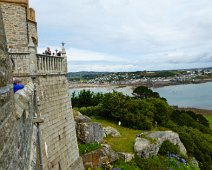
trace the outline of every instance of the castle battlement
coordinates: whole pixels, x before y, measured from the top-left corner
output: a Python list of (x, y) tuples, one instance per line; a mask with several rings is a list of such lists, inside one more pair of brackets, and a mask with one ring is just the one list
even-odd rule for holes
[(60, 56), (56, 56), (41, 54), (36, 54), (33, 62), (31, 55), (32, 56), (30, 52), (26, 52), (24, 53), (9, 53), (9, 56), (11, 59), (13, 70), (13, 76), (16, 77), (24, 77), (29, 76), (29, 77), (33, 75), (33, 76), (50, 75), (66, 75), (67, 73), (67, 56), (65, 55)]
[(12, 3), (13, 4), (22, 6), (27, 7), (28, 7), (28, 0), (0, 0), (0, 2), (8, 3)]

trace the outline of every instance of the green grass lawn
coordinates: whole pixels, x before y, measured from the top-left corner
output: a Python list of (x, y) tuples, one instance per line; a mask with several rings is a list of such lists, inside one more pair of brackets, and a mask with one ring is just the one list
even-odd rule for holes
[(91, 118), (93, 122), (97, 122), (101, 123), (103, 127), (110, 126), (117, 129), (120, 132), (121, 136), (122, 137), (115, 137), (117, 138), (111, 137), (109, 136), (105, 138), (105, 143), (109, 144), (112, 148), (114, 151), (123, 152), (133, 153), (134, 151), (133, 147), (134, 143), (134, 139), (136, 138), (136, 134), (140, 134), (142, 132), (141, 130), (137, 130), (126, 128), (127, 127), (118, 126), (118, 122), (116, 123), (111, 122), (101, 118), (91, 117), (93, 118)]
[(210, 128), (212, 131), (212, 115), (203, 115), (206, 117), (210, 124)]

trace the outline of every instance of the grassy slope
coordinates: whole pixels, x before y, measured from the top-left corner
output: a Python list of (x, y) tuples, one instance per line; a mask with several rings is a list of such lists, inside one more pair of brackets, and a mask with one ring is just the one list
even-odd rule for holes
[(113, 123), (103, 119), (99, 118), (92, 118), (93, 123), (94, 122), (98, 122), (102, 124), (104, 126), (102, 127), (110, 126), (115, 128), (120, 132), (121, 136), (121, 137), (116, 138), (112, 137), (106, 137), (105, 139), (105, 143), (109, 144), (112, 148), (115, 151), (124, 152), (133, 153), (133, 143), (136, 136), (136, 134), (140, 134), (143, 131), (139, 130), (136, 130), (127, 128), (120, 126), (118, 126), (118, 124)]
[(211, 130), (212, 130), (212, 115), (205, 115), (205, 116), (207, 119), (209, 121)]
[[(123, 152), (133, 153), (133, 142), (136, 136), (136, 134), (138, 134), (142, 132), (141, 130), (135, 130), (128, 128), (123, 127), (104, 119), (100, 118), (93, 117), (91, 118), (93, 122), (98, 122), (102, 124), (104, 126), (102, 127), (110, 126), (115, 128), (121, 133), (121, 137), (118, 138), (108, 137), (105, 139), (105, 143), (109, 144), (112, 148), (114, 151), (118, 151)], [(168, 158), (166, 160), (167, 167), (170, 167), (170, 169), (175, 170), (199, 170), (199, 168), (193, 165), (186, 165), (174, 159), (172, 160)], [(141, 169), (134, 165), (127, 164), (123, 163), (125, 164), (116, 165), (115, 168), (120, 168), (124, 170), (136, 170)], [(104, 170), (101, 168), (97, 169), (95, 170)], [(212, 115), (211, 118), (212, 120)]]

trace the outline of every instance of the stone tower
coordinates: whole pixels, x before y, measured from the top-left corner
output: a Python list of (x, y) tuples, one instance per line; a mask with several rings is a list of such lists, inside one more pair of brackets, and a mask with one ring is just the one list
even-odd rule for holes
[[(0, 169), (36, 169), (75, 170), (84, 170), (81, 158), (79, 155), (74, 122), (72, 112), (67, 79), (66, 80), (67, 66), (67, 58), (64, 46), (62, 46), (62, 56), (54, 56), (37, 54), (38, 37), (37, 34), (37, 26), (34, 9), (28, 7), (28, 0), (0, 0), (0, 136)], [(25, 85), (25, 88), (13, 94), (12, 87), (12, 77), (22, 79)]]

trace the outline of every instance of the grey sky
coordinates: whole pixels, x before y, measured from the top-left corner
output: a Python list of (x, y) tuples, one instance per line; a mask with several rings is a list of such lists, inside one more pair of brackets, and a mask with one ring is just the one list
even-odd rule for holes
[(91, 71), (126, 71), (149, 70), (187, 68), (212, 66), (212, 0), (115, 0), (47, 0), (43, 1), (39, 0), (30, 0), (30, 5), (35, 9), (38, 23), (39, 39), (39, 46), (40, 50), (48, 46), (55, 49), (61, 41), (66, 42), (66, 48), (68, 53), (69, 67), (69, 71), (80, 71), (84, 70)]

